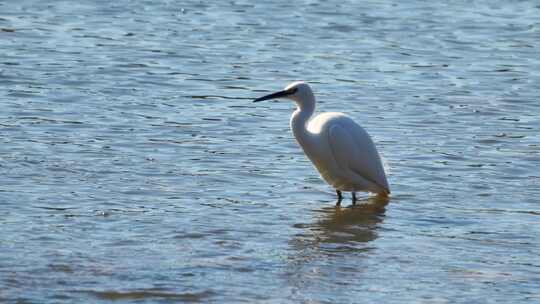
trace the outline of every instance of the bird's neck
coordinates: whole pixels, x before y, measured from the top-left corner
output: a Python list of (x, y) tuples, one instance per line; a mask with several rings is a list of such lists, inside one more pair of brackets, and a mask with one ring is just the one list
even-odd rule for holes
[(315, 102), (311, 103), (298, 105), (298, 107), (292, 115), (290, 121), (290, 125), (294, 135), (299, 144), (304, 148), (311, 143), (312, 135), (310, 131), (308, 130), (307, 125), (309, 121), (315, 110)]

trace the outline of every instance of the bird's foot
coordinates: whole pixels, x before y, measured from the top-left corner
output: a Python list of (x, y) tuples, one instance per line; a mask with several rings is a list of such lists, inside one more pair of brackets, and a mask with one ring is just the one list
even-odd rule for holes
[(357, 200), (356, 195), (356, 193), (354, 192), (352, 192), (352, 204), (355, 205)]
[(340, 190), (336, 190), (336, 191), (338, 198), (337, 203), (336, 201), (336, 206), (340, 206), (341, 204), (341, 202), (343, 198), (342, 194)]

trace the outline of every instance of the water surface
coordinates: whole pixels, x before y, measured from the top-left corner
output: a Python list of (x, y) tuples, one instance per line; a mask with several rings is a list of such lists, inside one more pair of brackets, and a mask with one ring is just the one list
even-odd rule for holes
[[(156, 302), (272, 303), (492, 303), (531, 303), (540, 298), (539, 226), (540, 100), (540, 7), (533, 1), (457, 1), (449, 4), (418, 1), (313, 1), (260, 3), (240, 1), (208, 3), (197, 1), (90, 1), (81, 3), (22, 0), (0, 3), (0, 298), (5, 303)], [(362, 196), (362, 203), (354, 207), (346, 200), (342, 208), (335, 208), (335, 192), (320, 180), (294, 140), (287, 124), (294, 105), (286, 102), (250, 103), (253, 98), (280, 89), (293, 80), (309, 80), (317, 94), (320, 111), (345, 111), (369, 131), (384, 158), (393, 195), (388, 202)]]

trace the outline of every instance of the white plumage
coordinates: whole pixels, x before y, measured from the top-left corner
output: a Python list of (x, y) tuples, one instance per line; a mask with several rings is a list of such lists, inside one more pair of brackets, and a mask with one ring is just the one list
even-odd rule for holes
[(322, 178), (329, 184), (336, 189), (339, 198), (338, 204), (341, 200), (341, 191), (349, 191), (353, 193), (353, 203), (356, 199), (355, 191), (366, 191), (388, 196), (390, 192), (383, 166), (376, 148), (368, 133), (348, 116), (342, 113), (332, 112), (322, 113), (312, 118), (316, 103), (315, 98), (309, 85), (303, 82), (294, 82), (281, 91), (256, 99), (256, 101), (279, 98), (287, 98), (295, 101), (298, 107), (291, 117), (290, 124), (295, 138), (319, 172)]

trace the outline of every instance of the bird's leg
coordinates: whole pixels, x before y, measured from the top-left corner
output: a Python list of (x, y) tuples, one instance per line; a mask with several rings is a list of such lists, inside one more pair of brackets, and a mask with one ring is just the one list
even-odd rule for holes
[(342, 194), (340, 190), (336, 190), (336, 191), (338, 198), (337, 203), (336, 201), (336, 206), (340, 206), (341, 204), (341, 202), (343, 198)]
[(352, 204), (355, 205), (357, 200), (356, 196), (356, 192), (353, 191), (352, 194)]

